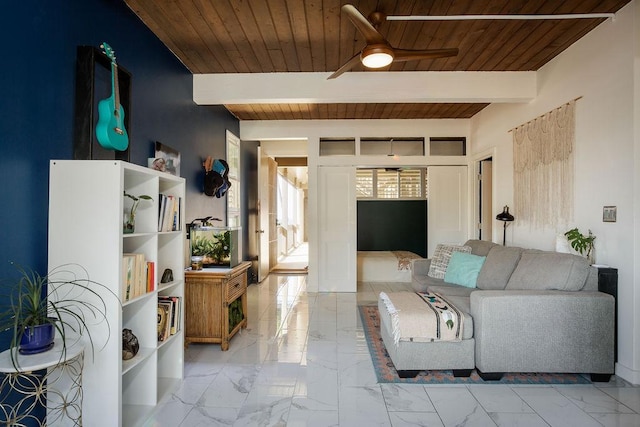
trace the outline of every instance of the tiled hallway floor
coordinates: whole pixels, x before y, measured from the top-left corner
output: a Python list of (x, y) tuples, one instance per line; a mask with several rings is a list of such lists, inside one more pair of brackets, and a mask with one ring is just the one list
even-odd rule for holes
[(231, 340), (229, 351), (222, 352), (219, 345), (191, 344), (185, 354), (185, 378), (180, 389), (160, 405), (148, 426), (185, 427), (212, 426), (491, 426), (640, 426), (640, 387), (635, 387), (616, 377), (608, 384), (560, 386), (451, 385), (436, 386), (377, 384), (357, 308), (358, 304), (375, 302), (378, 292), (398, 289), (398, 284), (360, 284), (358, 294), (306, 294), (306, 276), (271, 276), (262, 283), (249, 285), (249, 326)]

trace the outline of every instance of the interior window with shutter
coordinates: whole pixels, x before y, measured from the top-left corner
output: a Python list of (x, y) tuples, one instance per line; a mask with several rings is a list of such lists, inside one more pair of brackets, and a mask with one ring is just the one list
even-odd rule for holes
[(387, 199), (391, 200), (406, 199), (427, 199), (427, 180), (426, 169), (420, 168), (409, 168), (367, 169), (362, 168), (356, 170), (356, 190), (357, 198), (362, 199)]
[(374, 194), (373, 189), (373, 170), (369, 169), (357, 169), (356, 174), (356, 194), (357, 198), (372, 198)]
[(377, 172), (377, 198), (392, 199), (397, 199), (399, 196), (399, 188), (398, 171), (392, 170), (379, 169)]

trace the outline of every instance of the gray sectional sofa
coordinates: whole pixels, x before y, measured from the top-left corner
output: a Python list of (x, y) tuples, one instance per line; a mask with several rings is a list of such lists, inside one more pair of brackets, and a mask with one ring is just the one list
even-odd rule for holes
[(486, 257), (477, 277), (476, 288), (471, 288), (447, 283), (442, 279), (436, 279), (428, 275), (431, 259), (413, 260), (413, 287), (416, 291), (438, 293), (445, 297), (465, 314), (462, 340), (453, 342), (438, 341), (430, 342), (394, 341), (391, 332), (391, 320), (383, 304), (379, 302), (382, 338), (396, 368), (402, 377), (412, 377), (422, 370), (454, 370), (455, 375), (468, 376), (475, 367), (484, 380), (498, 380), (505, 372), (590, 373), (593, 381), (607, 381), (614, 372), (614, 354), (615, 302), (612, 296), (597, 291), (597, 269), (590, 266), (585, 258), (569, 254), (502, 246), (490, 242), (470, 240), (464, 244), (471, 248), (471, 254)]

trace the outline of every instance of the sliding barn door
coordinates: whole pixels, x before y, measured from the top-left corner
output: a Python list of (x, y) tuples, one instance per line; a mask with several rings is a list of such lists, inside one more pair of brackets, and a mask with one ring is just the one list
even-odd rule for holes
[(438, 243), (464, 243), (468, 238), (468, 182), (466, 166), (431, 166), (427, 168), (429, 193), (428, 206), (428, 256), (431, 257)]

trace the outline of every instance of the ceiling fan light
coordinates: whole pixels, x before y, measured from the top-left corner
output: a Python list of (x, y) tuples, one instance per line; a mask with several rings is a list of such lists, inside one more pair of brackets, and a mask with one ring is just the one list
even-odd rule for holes
[(369, 68), (379, 68), (384, 67), (388, 65), (392, 62), (394, 57), (392, 49), (385, 45), (370, 45), (365, 48), (362, 52), (361, 56), (361, 60), (363, 65)]

